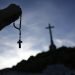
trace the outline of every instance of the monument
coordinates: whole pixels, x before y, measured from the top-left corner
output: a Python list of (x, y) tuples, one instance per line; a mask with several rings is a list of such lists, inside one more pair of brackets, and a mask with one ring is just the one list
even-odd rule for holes
[(52, 51), (56, 50), (56, 47), (53, 40), (52, 31), (51, 29), (55, 27), (53, 25), (52, 27), (49, 23), (48, 25), (50, 26), (46, 27), (46, 29), (49, 29), (50, 41), (51, 45), (50, 43), (49, 50)]

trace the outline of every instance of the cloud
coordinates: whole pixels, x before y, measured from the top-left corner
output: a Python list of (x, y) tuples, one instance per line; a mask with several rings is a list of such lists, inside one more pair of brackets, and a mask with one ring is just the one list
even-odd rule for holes
[[(15, 1), (17, 0), (11, 1), (13, 0), (9, 1), (9, 0), (5, 2), (0, 3), (3, 5), (0, 5), (2, 8), (9, 4), (9, 3), (14, 2), (21, 5), (22, 9), (23, 9), (22, 26), (22, 39), (23, 43), (22, 44), (22, 48), (20, 49), (18, 48), (18, 44), (16, 43), (18, 40), (18, 31), (15, 29), (14, 28), (12, 24), (8, 26), (0, 32), (0, 68), (9, 67), (10, 67), (23, 59), (28, 59), (30, 55), (35, 55), (40, 52), (43, 51), (47, 51), (49, 47), (50, 43), (49, 38), (50, 40), (49, 35), (48, 31), (44, 28), (49, 25), (47, 24), (50, 23), (50, 24), (55, 26), (55, 28), (53, 32), (54, 39), (55, 43), (57, 46), (58, 47), (63, 46), (61, 45), (71, 46), (75, 46), (74, 40), (75, 35), (74, 34), (75, 30), (74, 27), (75, 29), (74, 23), (75, 25), (74, 17), (74, 13), (72, 3), (71, 6), (69, 1), (69, 4), (68, 2), (64, 3), (66, 2), (63, 0), (40, 0), (42, 1), (38, 0), (25, 0), (19, 1), (21, 0)], [(16, 21), (16, 25), (18, 26), (19, 22), (19, 21), (20, 20)], [(67, 3), (68, 3), (68, 4), (67, 6)], [(70, 11), (71, 9), (71, 13)], [(73, 16), (70, 16), (71, 15)]]
[[(41, 51), (37, 49), (35, 50), (34, 50), (31, 48), (35, 45), (36, 41), (35, 43), (34, 39), (30, 38), (26, 40), (25, 39), (22, 45), (22, 47), (23, 48), (19, 49), (17, 44), (15, 42), (14, 43), (12, 39), (11, 43), (9, 39), (8, 40), (4, 39), (1, 39), (0, 41), (3, 42), (5, 41), (5, 43), (0, 43), (1, 44), (3, 44), (3, 46), (1, 47), (0, 48), (0, 53), (1, 51), (0, 56), (0, 69), (7, 67), (12, 67), (10, 66), (14, 65), (19, 62), (23, 59), (27, 60), (31, 55), (35, 55), (40, 52), (41, 52)], [(12, 46), (11, 44), (12, 42)], [(31, 41), (32, 41), (32, 42), (31, 43)], [(3, 47), (4, 46), (4, 49)], [(1, 46), (1, 45), (0, 45), (0, 46)]]
[(56, 38), (55, 43), (57, 46), (58, 47), (64, 46), (73, 47), (75, 46), (75, 42), (72, 41), (68, 39), (57, 39)]

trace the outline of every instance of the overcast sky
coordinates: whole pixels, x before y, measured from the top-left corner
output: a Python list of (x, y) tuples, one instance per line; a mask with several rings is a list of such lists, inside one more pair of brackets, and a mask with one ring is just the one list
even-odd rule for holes
[[(49, 47), (50, 44), (49, 39), (49, 34), (47, 29), (44, 28), (47, 27), (49, 23), (53, 26), (56, 26), (54, 27), (56, 28), (52, 29), (53, 33), (53, 36), (54, 42), (58, 48), (59, 47), (64, 45), (67, 46), (71, 46), (71, 47), (75, 46), (75, 0), (0, 0), (0, 9), (2, 9), (8, 6), (9, 4), (14, 3), (18, 5), (22, 8), (22, 39), (23, 43), (22, 44), (22, 48), (20, 49), (18, 48), (18, 44), (16, 43), (18, 40), (18, 30), (15, 29), (12, 24), (8, 26), (1, 31), (0, 32), (0, 69), (8, 67), (10, 67), (17, 64), (17, 62), (21, 61), (23, 59), (29, 59), (27, 58), (31, 55), (35, 55), (40, 52), (45, 51), (47, 51)], [(19, 20), (16, 21), (17, 27), (19, 23)]]

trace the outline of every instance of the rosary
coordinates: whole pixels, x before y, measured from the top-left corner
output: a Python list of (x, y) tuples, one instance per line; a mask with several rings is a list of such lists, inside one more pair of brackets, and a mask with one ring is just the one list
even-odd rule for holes
[(19, 39), (17, 43), (19, 44), (19, 48), (21, 48), (21, 42), (22, 44), (21, 37), (21, 17), (20, 15), (20, 20), (19, 27), (17, 27), (16, 28), (15, 23), (14, 21), (13, 25), (18, 31), (19, 29)]

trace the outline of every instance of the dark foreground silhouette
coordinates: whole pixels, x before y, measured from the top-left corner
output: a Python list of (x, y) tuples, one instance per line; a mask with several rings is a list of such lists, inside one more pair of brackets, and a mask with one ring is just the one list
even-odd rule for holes
[(62, 47), (60, 48), (59, 48), (52, 52), (49, 51), (40, 53), (38, 54), (34, 57), (35, 56), (30, 56), (30, 58), (26, 61), (27, 60), (23, 60), (17, 64), (18, 65), (11, 67), (13, 68), (1, 70), (1, 72), (9, 70), (12, 71), (22, 72), (29, 73), (40, 73), (44, 71), (42, 70), (45, 70), (48, 65), (61, 64), (68, 68), (72, 70), (75, 70), (75, 48), (72, 48)]
[(16, 21), (19, 17), (20, 15), (21, 17), (22, 12), (21, 8), (19, 8), (21, 7), (15, 4), (10, 4), (9, 6), (5, 8), (0, 10), (0, 30), (1, 30), (5, 27)]

